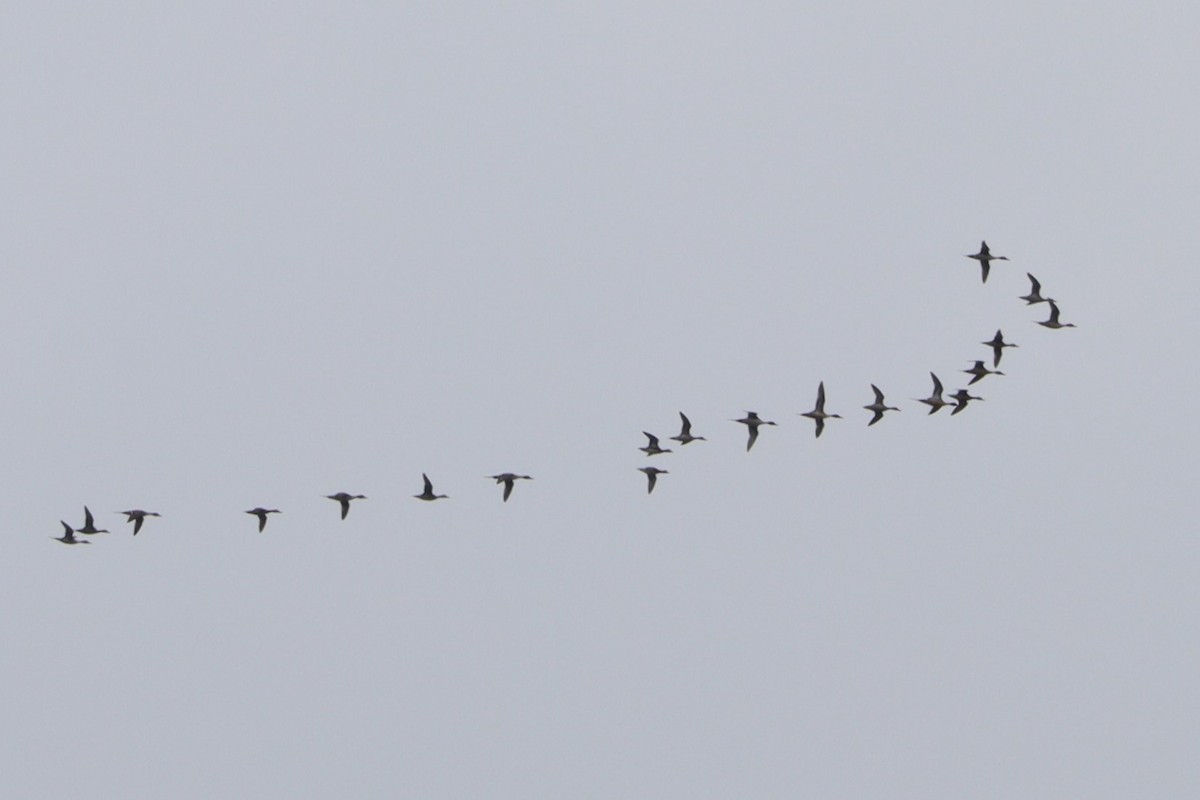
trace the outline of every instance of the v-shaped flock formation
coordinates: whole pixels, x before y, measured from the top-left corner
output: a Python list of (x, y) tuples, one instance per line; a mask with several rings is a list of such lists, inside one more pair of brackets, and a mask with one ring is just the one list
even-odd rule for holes
[[(915, 399), (929, 408), (928, 414), (935, 414), (945, 406), (953, 406), (951, 416), (961, 413), (970, 402), (984, 399), (969, 393), (968, 388), (960, 388), (946, 398), (942, 381), (931, 371), (933, 388), (930, 397)], [(992, 349), (992, 369), (987, 368), (983, 359), (974, 359), (971, 367), (961, 372), (973, 376), (966, 386), (971, 386), (991, 375), (1005, 375), (998, 368), (1005, 348), (1016, 348), (1017, 344), (1006, 341), (998, 328), (992, 339), (980, 343)], [(1061, 323), (1059, 308), (1055, 300), (1041, 295), (1041, 284), (1032, 274), (1026, 273), (1032, 285), (1029, 294), (1019, 297), (1029, 305), (1048, 303), (1049, 318), (1036, 324), (1051, 329), (1075, 327), (1073, 323)], [(110, 531), (96, 528), (91, 510), (85, 504), (83, 525), (75, 529), (62, 520), (63, 536), (51, 537), (67, 545), (88, 544), (89, 539), (79, 539), (77, 535), (92, 536)], [(798, 414), (814, 421), (817, 439), (823, 434), (828, 420), (843, 419), (840, 414), (827, 412), (825, 383), (821, 381), (818, 385), (814, 409)], [(730, 420), (747, 426), (746, 452), (750, 451), (757, 441), (761, 427), (778, 425), (775, 421), (762, 419), (756, 411), (746, 411), (744, 417)], [(870, 384), (874, 399), (861, 407), (872, 414), (867, 426), (873, 426), (882, 420), (888, 411), (900, 411), (899, 407), (886, 405), (885, 393), (874, 384)], [(983, 284), (987, 282), (992, 261), (1009, 261), (1006, 256), (993, 255), (985, 240), (978, 253), (966, 256), (980, 263)], [(508, 472), (486, 477), (503, 486), (502, 502), (508, 502), (517, 480), (532, 480), (532, 476)], [(692, 433), (692, 422), (685, 413), (679, 412), (681, 427), (679, 434), (669, 438), (681, 446), (707, 439)], [(134, 509), (120, 512), (133, 527), (132, 534), (137, 535), (148, 518), (162, 516), (156, 512)], [(367, 499), (364, 495), (339, 492), (325, 497), (339, 503), (341, 520), (347, 519), (352, 501)], [(673, 453), (672, 449), (662, 447), (656, 435), (643, 431), (648, 443), (638, 449), (650, 457)], [(243, 512), (257, 518), (257, 531), (264, 532), (269, 515), (283, 513), (278, 509), (260, 507)], [(435, 493), (430, 478), (422, 473), (423, 491), (413, 497), (425, 501), (447, 499), (448, 495)], [(659, 476), (670, 473), (655, 466), (637, 467), (647, 478), (647, 493), (653, 493)]]

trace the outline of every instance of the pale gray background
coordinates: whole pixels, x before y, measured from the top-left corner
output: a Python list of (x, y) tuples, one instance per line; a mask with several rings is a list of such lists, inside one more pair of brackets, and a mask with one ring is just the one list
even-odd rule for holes
[[(0, 794), (6, 797), (1182, 798), (1200, 789), (1194, 423), (1200, 66), (1194, 5), (1105, 3), (706, 4), (638, 1), (577, 4), (8, 3), (0, 18), (3, 489)], [(1017, 344), (965, 414), (923, 416), (931, 368), (953, 389), (998, 326)], [(710, 439), (654, 461), (672, 472), (646, 497), (640, 431), (675, 434), (681, 408)], [(1038, 275), (1078, 330), (1042, 330), (1046, 307), (1023, 307), (1026, 270)], [(58, 545), (59, 519), (80, 523), (85, 502), (113, 533), (84, 548)], [(818, 441), (806, 419), (820, 379), (840, 414)], [(736, 418), (749, 408), (779, 421), (748, 455)], [(867, 430), (871, 381), (905, 409)], [(983, 237), (1003, 255), (986, 287), (968, 258)], [(509, 469), (533, 474), (506, 505), (485, 475)], [(162, 512), (135, 540), (115, 510), (138, 506)], [(343, 524), (324, 493), (367, 493)], [(244, 510), (260, 503), (284, 509), (260, 536)], [(422, 470), (451, 500), (417, 503)]]

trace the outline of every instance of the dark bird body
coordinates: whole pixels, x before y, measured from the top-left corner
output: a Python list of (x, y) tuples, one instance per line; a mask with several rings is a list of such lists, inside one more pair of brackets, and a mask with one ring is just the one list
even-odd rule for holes
[(424, 491), (420, 494), (414, 495), (414, 497), (425, 501), (432, 501), (437, 499), (448, 498), (448, 495), (442, 495), (434, 494), (432, 484), (429, 478), (423, 472)]
[(659, 444), (659, 438), (647, 432), (642, 432), (649, 440), (647, 445), (639, 448), (638, 449), (644, 452), (649, 456), (673, 452), (673, 450), (661, 448)]
[(532, 480), (532, 477), (527, 475), (519, 475), (509, 472), (487, 477), (495, 480), (497, 484), (504, 484), (503, 497), (503, 501), (506, 503), (513, 490), (514, 482), (521, 479)]
[(76, 533), (91, 535), (102, 533), (110, 533), (105, 529), (97, 529), (94, 524), (94, 518), (88, 507), (85, 504), (85, 521), (82, 527), (75, 530)]
[(133, 510), (118, 512), (127, 516), (127, 522), (132, 522), (134, 526), (133, 535), (137, 535), (147, 517), (157, 517), (162, 516), (158, 513), (137, 509)]
[(1070, 327), (1076, 327), (1074, 323), (1060, 323), (1059, 319), (1060, 313), (1059, 309), (1055, 301), (1051, 299), (1047, 301), (1050, 307), (1050, 316), (1048, 320), (1044, 321), (1039, 321), (1038, 324), (1051, 329), (1058, 329)]
[(982, 360), (974, 360), (972, 369), (962, 370), (965, 373), (973, 376), (968, 385), (971, 385), (981, 380), (988, 375), (1004, 375), (1002, 371), (991, 370), (987, 369)]
[(953, 404), (949, 401), (943, 399), (943, 386), (941, 382), (935, 374), (931, 372), (930, 375), (933, 381), (933, 391), (930, 397), (918, 400), (930, 407), (929, 415), (935, 413), (945, 406)]
[(993, 339), (982, 343), (992, 348), (993, 352), (993, 366), (998, 368), (1004, 348), (1009, 347), (1015, 348), (1019, 345), (1005, 342), (1003, 338), (1002, 331), (998, 329)]
[(815, 408), (809, 412), (803, 412), (801, 415), (814, 420), (816, 427), (815, 432), (815, 436), (819, 438), (824, 430), (825, 420), (831, 418), (842, 418), (837, 414), (832, 414), (826, 413), (824, 409), (825, 403), (825, 393), (823, 380), (819, 385), (816, 404)]
[(1027, 272), (1027, 276), (1031, 282), (1031, 289), (1029, 294), (1019, 298), (1026, 301), (1027, 305), (1031, 305), (1047, 301), (1051, 299), (1043, 297), (1040, 292), (1041, 286), (1038, 280), (1031, 274)]
[(955, 415), (965, 409), (971, 400), (982, 401), (983, 398), (970, 395), (967, 389), (963, 388), (958, 390), (955, 394), (951, 395), (955, 401), (955, 407), (950, 414)]
[(85, 540), (79, 540), (75, 538), (73, 529), (64, 521), (59, 520), (65, 530), (61, 537), (50, 537), (67, 545), (86, 544), (90, 544), (91, 543)]
[(760, 419), (757, 413), (749, 410), (743, 419), (731, 420), (746, 425), (749, 431), (748, 442), (747, 440), (746, 451), (749, 452), (758, 437), (759, 428), (763, 425), (775, 426), (777, 423)]
[(325, 496), (329, 499), (336, 501), (340, 504), (340, 517), (343, 521), (347, 516), (350, 509), (350, 501), (360, 499), (368, 499), (363, 495), (354, 495), (344, 492), (340, 492), (336, 494)]
[(986, 283), (989, 275), (990, 267), (990, 262), (994, 260), (1008, 260), (1007, 256), (996, 256), (992, 255), (986, 241), (982, 241), (980, 251), (975, 254), (969, 254), (967, 257), (977, 260), (980, 264), (982, 272), (982, 282)]
[(653, 492), (659, 474), (668, 474), (669, 471), (650, 466), (637, 468), (646, 474), (648, 479), (648, 494)]
[(885, 412), (889, 410), (900, 410), (900, 409), (886, 405), (883, 392), (875, 385), (871, 384), (875, 399), (872, 403), (863, 407), (865, 409), (873, 412), (873, 416), (867, 426), (871, 426), (875, 424), (883, 418)]
[(258, 518), (258, 531), (261, 532), (263, 531), (267, 522), (267, 515), (275, 513), (282, 513), (277, 509), (267, 509), (260, 507), (259, 507), (243, 512), (255, 516)]
[(682, 446), (694, 441), (706, 439), (702, 436), (693, 436), (691, 433), (691, 424), (689, 418), (682, 412), (678, 412), (681, 419), (681, 431), (679, 435), (670, 437), (672, 440), (680, 442)]

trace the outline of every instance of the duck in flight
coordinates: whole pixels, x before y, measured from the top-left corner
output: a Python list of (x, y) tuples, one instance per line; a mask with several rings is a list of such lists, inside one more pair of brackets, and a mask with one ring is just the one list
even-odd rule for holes
[(824, 409), (825, 403), (825, 393), (823, 380), (819, 385), (816, 404), (815, 408), (809, 412), (803, 412), (801, 415), (814, 420), (816, 425), (815, 436), (819, 438), (823, 431), (826, 419), (833, 418), (842, 418), (837, 414), (832, 414), (826, 413)]
[(1050, 316), (1048, 320), (1044, 321), (1038, 321), (1038, 324), (1051, 329), (1058, 329), (1070, 327), (1076, 327), (1074, 323), (1060, 323), (1059, 318), (1060, 312), (1058, 307), (1053, 299), (1047, 299), (1050, 309)]
[(693, 436), (691, 433), (691, 424), (689, 419), (683, 412), (679, 412), (682, 426), (680, 434), (676, 436), (670, 437), (672, 440), (680, 442), (683, 446), (693, 441), (702, 440), (707, 440), (702, 436)]
[(757, 413), (753, 411), (747, 411), (745, 417), (741, 419), (731, 420), (748, 426), (749, 434), (746, 449), (747, 453), (752, 448), (758, 436), (760, 426), (765, 425), (776, 426), (777, 423), (760, 419)]
[(50, 537), (67, 545), (86, 544), (91, 544), (86, 540), (80, 540), (75, 538), (73, 529), (64, 521), (60, 521), (65, 531), (61, 537)]
[(993, 352), (993, 366), (998, 367), (1002, 356), (1003, 348), (1010, 347), (1016, 348), (1018, 345), (1004, 341), (1002, 333), (1000, 329), (998, 329), (993, 339), (982, 343), (992, 348)]
[(958, 390), (954, 395), (950, 395), (955, 399), (955, 407), (950, 414), (955, 415), (965, 409), (971, 400), (982, 401), (984, 398), (969, 395), (968, 390), (964, 388)]
[(437, 499), (448, 498), (448, 495), (434, 494), (432, 484), (427, 475), (423, 473), (424, 489), (423, 493), (415, 495), (413, 496), (417, 498), (426, 501), (432, 501)]
[(85, 504), (85, 520), (84, 524), (81, 528), (75, 529), (76, 533), (91, 535), (102, 533), (110, 533), (105, 529), (97, 529), (94, 524), (94, 518), (88, 507)]
[(519, 475), (509, 472), (487, 477), (495, 480), (497, 484), (503, 483), (504, 487), (503, 494), (503, 501), (506, 502), (511, 494), (513, 489), (514, 482), (521, 479), (532, 480), (532, 477), (527, 475)]
[(350, 509), (350, 501), (360, 499), (368, 499), (363, 495), (354, 495), (344, 492), (340, 492), (336, 494), (325, 496), (329, 499), (336, 501), (340, 504), (341, 514), (340, 518), (344, 521)]
[(870, 384), (875, 397), (874, 402), (862, 408), (873, 412), (873, 416), (867, 426), (875, 425), (879, 420), (883, 418), (885, 412), (889, 410), (901, 410), (895, 407), (886, 406), (883, 393), (876, 385)]
[(672, 450), (661, 448), (659, 444), (659, 438), (647, 432), (643, 432), (649, 441), (647, 446), (637, 448), (650, 456), (673, 452)]
[(982, 360), (975, 360), (972, 368), (962, 371), (973, 376), (968, 385), (971, 385), (981, 380), (988, 375), (994, 374), (999, 375), (1005, 375), (1000, 371), (987, 369)]
[(275, 513), (282, 513), (277, 509), (267, 509), (260, 507), (256, 507), (256, 508), (243, 512), (258, 517), (258, 531), (261, 532), (263, 531), (267, 522), (267, 515)]
[(1040, 294), (1041, 286), (1040, 282), (1031, 274), (1027, 272), (1027, 276), (1031, 283), (1031, 289), (1029, 294), (1018, 298), (1026, 301), (1027, 305), (1038, 304), (1036, 303), (1047, 302), (1051, 298), (1045, 298)]
[(990, 262), (994, 260), (1010, 260), (1005, 256), (996, 256), (992, 255), (986, 241), (982, 241), (979, 253), (966, 255), (968, 257), (979, 261), (982, 271), (982, 282), (986, 283), (989, 275), (990, 267)]
[(646, 474), (648, 479), (648, 494), (653, 492), (659, 474), (668, 474), (668, 471), (651, 466), (646, 467), (637, 468)]
[(147, 517), (160, 517), (161, 515), (156, 512), (150, 512), (138, 509), (118, 512), (127, 516), (127, 522), (131, 522), (134, 524), (133, 535), (137, 535)]
[(929, 414), (934, 414), (942, 408), (953, 403), (943, 399), (943, 386), (937, 375), (931, 372), (930, 375), (933, 381), (933, 391), (930, 397), (917, 400), (931, 407), (930, 408)]

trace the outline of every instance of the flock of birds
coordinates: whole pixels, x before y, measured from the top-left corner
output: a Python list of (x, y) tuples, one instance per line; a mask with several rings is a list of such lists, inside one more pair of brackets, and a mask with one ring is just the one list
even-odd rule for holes
[[(929, 407), (929, 415), (953, 405), (952, 416), (964, 410), (970, 402), (984, 399), (973, 395), (964, 387), (946, 397), (942, 381), (931, 371), (933, 387), (930, 396), (916, 400)], [(998, 328), (992, 339), (980, 343), (992, 349), (992, 369), (986, 366), (983, 359), (975, 360), (971, 368), (961, 371), (972, 376), (968, 387), (991, 375), (1005, 375), (998, 368), (1005, 348), (1019, 346), (1006, 341)], [(1072, 323), (1061, 323), (1059, 308), (1055, 300), (1041, 295), (1041, 284), (1032, 274), (1026, 273), (1031, 285), (1029, 294), (1019, 297), (1029, 305), (1048, 303), (1049, 318), (1036, 323), (1051, 330), (1076, 326)], [(76, 528), (61, 520), (64, 531), (56, 540), (68, 545), (89, 544), (88, 539), (79, 539), (77, 535), (92, 536), (110, 531), (96, 528), (92, 511), (84, 505), (84, 524)], [(840, 414), (827, 412), (825, 387), (823, 381), (818, 386), (816, 402), (812, 410), (799, 414), (815, 421), (815, 437), (821, 437), (828, 419), (842, 419)], [(762, 419), (755, 411), (747, 411), (745, 417), (731, 421), (745, 425), (748, 429), (747, 452), (753, 448), (762, 426), (777, 426), (776, 422)], [(862, 408), (872, 413), (868, 426), (877, 424), (888, 411), (900, 411), (898, 407), (886, 405), (885, 394), (875, 385), (871, 384), (874, 400)], [(532, 476), (505, 472), (487, 477), (503, 487), (502, 500), (507, 503), (518, 480), (532, 480)], [(1008, 257), (992, 255), (984, 240), (978, 253), (966, 256), (980, 263), (983, 284), (987, 282), (992, 261), (1007, 261)], [(162, 516), (156, 512), (133, 509), (120, 512), (133, 527), (132, 534), (137, 536), (148, 517)], [(692, 433), (692, 422), (680, 411), (681, 429), (679, 434), (669, 438), (683, 446), (706, 438)], [(340, 504), (340, 519), (346, 519), (352, 501), (366, 499), (364, 495), (339, 492), (325, 497)], [(674, 452), (661, 446), (659, 438), (653, 434), (642, 431), (649, 441), (639, 449), (649, 457)], [(257, 507), (243, 512), (256, 518), (259, 533), (265, 529), (269, 515), (281, 513), (280, 509)], [(430, 478), (423, 473), (423, 491), (413, 497), (425, 501), (445, 500), (449, 495), (435, 493)], [(659, 476), (669, 472), (654, 466), (638, 467), (647, 477), (647, 493), (653, 493)]]

